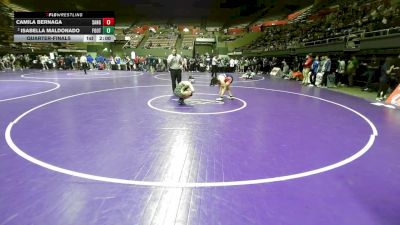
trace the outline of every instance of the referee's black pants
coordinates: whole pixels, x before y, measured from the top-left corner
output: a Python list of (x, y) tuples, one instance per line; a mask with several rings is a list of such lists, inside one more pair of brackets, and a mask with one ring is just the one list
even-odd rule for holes
[(211, 74), (212, 72), (211, 76), (212, 78), (217, 76), (217, 73), (218, 69), (217, 65), (212, 65), (211, 70)]
[(181, 78), (182, 70), (180, 69), (170, 69), (170, 72), (172, 84), (172, 91), (174, 92), (175, 89), (177, 84), (179, 84), (181, 82)]
[(81, 66), (84, 71), (85, 74), (87, 74), (87, 72), (88, 64), (86, 63), (81, 63)]

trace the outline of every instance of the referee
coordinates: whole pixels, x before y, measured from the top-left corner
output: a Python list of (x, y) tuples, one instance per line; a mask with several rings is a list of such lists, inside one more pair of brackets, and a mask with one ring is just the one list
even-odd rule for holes
[(85, 54), (84, 54), (80, 57), (80, 61), (79, 59), (81, 65), (81, 69), (83, 69), (85, 74), (87, 74), (87, 58)]
[[(211, 77), (213, 78), (217, 78), (218, 64), (219, 63), (218, 56), (216, 55), (212, 58), (211, 63), (211, 74), (212, 72)], [(213, 82), (211, 81), (214, 79), (211, 79), (210, 84), (210, 86), (214, 86)]]
[(171, 54), (168, 56), (167, 61), (168, 67), (170, 72), (172, 84), (172, 91), (174, 92), (175, 89), (177, 84), (179, 84), (181, 81), (182, 67), (183, 61), (182, 56), (176, 53), (176, 49), (173, 49)]

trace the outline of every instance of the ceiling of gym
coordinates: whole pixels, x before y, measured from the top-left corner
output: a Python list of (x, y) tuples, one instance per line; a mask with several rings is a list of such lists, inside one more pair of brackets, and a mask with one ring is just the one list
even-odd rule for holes
[(243, 22), (250, 22), (258, 19), (264, 17), (280, 15), (286, 15), (312, 4), (315, 0), (248, 0), (244, 1), (236, 0), (115, 0), (111, 1), (77, 0), (68, 0), (64, 1), (52, 0), (7, 0), (7, 2), (26, 8), (31, 11), (114, 11), (116, 15), (116, 25), (120, 25), (129, 26), (136, 23), (153, 23), (157, 22), (166, 23), (190, 23), (202, 25), (230, 25)]

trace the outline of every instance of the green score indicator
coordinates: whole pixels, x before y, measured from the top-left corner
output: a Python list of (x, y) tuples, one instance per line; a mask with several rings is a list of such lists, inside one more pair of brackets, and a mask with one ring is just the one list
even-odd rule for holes
[(112, 26), (103, 26), (103, 34), (114, 34), (114, 27)]

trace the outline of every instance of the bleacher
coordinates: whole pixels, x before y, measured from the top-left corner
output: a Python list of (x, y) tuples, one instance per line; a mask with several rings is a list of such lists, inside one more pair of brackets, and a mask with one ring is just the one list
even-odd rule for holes
[(312, 15), (307, 14), (308, 10), (304, 14), (309, 16), (300, 20), (295, 20), (297, 22), (282, 26), (276, 26), (266, 27), (264, 33), (266, 34), (249, 45), (240, 47), (243, 50), (249, 50), (254, 52), (263, 51), (271, 51), (288, 50), (301, 47), (334, 42), (338, 41), (342, 42), (354, 36), (355, 37), (361, 39), (368, 36), (377, 36), (385, 34), (392, 34), (397, 33), (400, 26), (399, 20), (400, 16), (397, 9), (398, 5), (384, 5), (382, 0), (374, 0), (366, 2), (361, 1), (353, 2), (348, 5), (332, 6), (322, 9)]
[(124, 48), (137, 48), (143, 39), (144, 37), (144, 35), (142, 34), (136, 35), (138, 34), (131, 34), (127, 36), (130, 38), (124, 46)]
[(182, 43), (182, 47), (183, 49), (187, 49), (192, 50), (194, 46), (195, 38), (196, 40), (197, 35), (193, 34), (188, 34), (184, 35)]
[(13, 43), (13, 39), (12, 20), (11, 16), (13, 16), (12, 10), (5, 5), (1, 4), (0, 5), (0, 46), (3, 47), (8, 47)]
[(154, 34), (148, 38), (144, 46), (147, 48), (151, 49), (158, 48), (171, 49), (175, 47), (178, 37), (177, 35), (173, 33), (168, 33), (170, 34)]
[(298, 16), (292, 20), (289, 20), (288, 22), (289, 24), (292, 23), (306, 22), (307, 18), (314, 13), (315, 13), (313, 6), (313, 5), (310, 6), (300, 11)]
[(13, 43), (13, 34), (12, 30), (2, 27), (0, 27), (0, 45), (9, 46)]
[(0, 5), (0, 46), (5, 53), (5, 49), (13, 49), (14, 53), (19, 51), (23, 52), (28, 50), (28, 52), (38, 50), (46, 51), (47, 50), (53, 49), (52, 44), (50, 43), (14, 43), (13, 40), (13, 26), (12, 22), (14, 19), (14, 11), (21, 12), (28, 12), (29, 10), (18, 5), (13, 4), (9, 2), (2, 2)]

